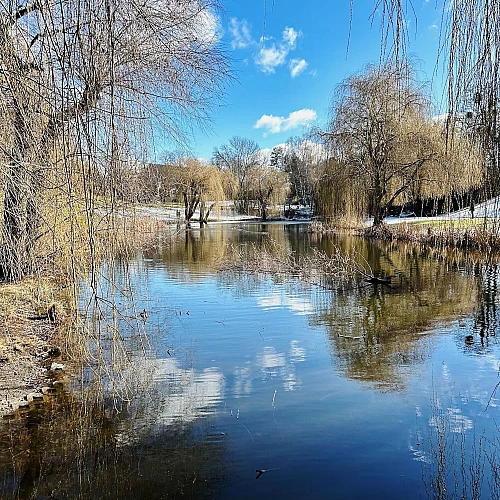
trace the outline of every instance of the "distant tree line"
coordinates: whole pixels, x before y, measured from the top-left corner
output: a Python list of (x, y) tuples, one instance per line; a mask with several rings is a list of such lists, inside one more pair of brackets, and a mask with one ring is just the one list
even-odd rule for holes
[(274, 148), (266, 158), (256, 142), (242, 137), (232, 137), (228, 143), (214, 149), (212, 164), (204, 164), (197, 160), (181, 158), (161, 165), (151, 164), (136, 169), (133, 180), (123, 184), (122, 189), (131, 191), (122, 197), (130, 201), (162, 203), (176, 201), (183, 203), (185, 220), (189, 223), (197, 210), (200, 223), (206, 223), (209, 215), (222, 200), (231, 200), (238, 214), (259, 214), (264, 221), (274, 207), (283, 207), (286, 215), (294, 215), (293, 206), (310, 206), (315, 214), (327, 220), (360, 220), (372, 215), (375, 225), (381, 224), (387, 215), (394, 215), (397, 209), (419, 210), (419, 215), (434, 214), (468, 205), (479, 200), (487, 173), (485, 152), (468, 126), (466, 117), (452, 128), (447, 127), (448, 120), (431, 116), (431, 103), (424, 86), (417, 81), (410, 64), (397, 64), (372, 65), (347, 79), (338, 86), (332, 101), (328, 126), (305, 137), (292, 137), (285, 143)]

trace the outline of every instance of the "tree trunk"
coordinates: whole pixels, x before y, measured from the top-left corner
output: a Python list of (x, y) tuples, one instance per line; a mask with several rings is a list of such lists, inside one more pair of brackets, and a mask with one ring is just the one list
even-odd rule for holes
[(201, 201), (200, 204), (200, 215), (199, 220), (200, 226), (202, 226), (208, 224), (208, 219), (209, 215), (215, 204), (214, 203), (210, 205), (206, 211), (205, 210), (205, 202)]
[(0, 278), (7, 281), (12, 281), (20, 279), (24, 274), (27, 258), (26, 252), (27, 248), (26, 227), (26, 208), (27, 194), (26, 190), (27, 178), (25, 167), (17, 163), (9, 166), (7, 172), (7, 179), (5, 187), (4, 200), (4, 208), (2, 234), (2, 248)]
[(379, 225), (383, 223), (384, 215), (384, 210), (380, 202), (376, 202), (378, 203), (374, 203), (373, 212), (374, 220), (373, 225), (375, 226)]
[(37, 174), (28, 170), (30, 155), (34, 140), (25, 119), (24, 113), (20, 105), (16, 110), (14, 117), (13, 124), (15, 131), (15, 141), (11, 156), (11, 162), (7, 168), (4, 192), (4, 207), (2, 231), (2, 243), (0, 267), (0, 279), (6, 281), (16, 281), (31, 272), (34, 266), (34, 259), (33, 252), (36, 233), (39, 227), (38, 212), (36, 208), (36, 200), (38, 196), (39, 183)]
[(262, 221), (266, 221), (267, 219), (267, 204), (264, 202), (262, 201), (260, 202), (261, 206), (261, 219)]
[(382, 181), (378, 172), (375, 179), (374, 191), (372, 201), (373, 204), (372, 209), (374, 220), (373, 225), (376, 226), (382, 224), (384, 216), (385, 207), (383, 205), (382, 201), (385, 194), (385, 186), (383, 186)]
[(200, 197), (196, 192), (189, 197), (186, 190), (183, 195), (185, 210), (185, 220), (187, 225), (190, 226), (190, 222), (193, 216), (200, 201)]

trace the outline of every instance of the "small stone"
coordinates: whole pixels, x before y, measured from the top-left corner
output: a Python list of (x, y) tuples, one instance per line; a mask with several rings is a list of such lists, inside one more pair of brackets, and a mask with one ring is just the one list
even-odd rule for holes
[(31, 393), (27, 395), (27, 400), (28, 402), (43, 401), (43, 395), (40, 393)]

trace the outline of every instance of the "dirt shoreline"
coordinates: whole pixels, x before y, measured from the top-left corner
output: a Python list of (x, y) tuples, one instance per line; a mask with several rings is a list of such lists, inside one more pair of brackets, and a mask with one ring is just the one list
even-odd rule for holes
[(8, 328), (4, 339), (0, 344), (0, 419), (10, 419), (19, 415), (20, 411), (26, 409), (29, 401), (32, 405), (33, 394), (38, 405), (42, 400), (43, 394), (49, 392), (45, 387), (51, 387), (54, 381), (59, 378), (57, 374), (64, 369), (64, 361), (58, 341), (60, 337), (59, 332), (59, 323), (51, 322), (49, 318), (21, 318), (17, 317)]

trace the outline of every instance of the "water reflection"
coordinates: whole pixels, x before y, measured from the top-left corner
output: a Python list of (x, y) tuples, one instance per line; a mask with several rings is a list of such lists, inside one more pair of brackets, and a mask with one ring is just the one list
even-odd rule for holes
[(291, 296), (285, 293), (279, 293), (276, 291), (271, 291), (269, 295), (260, 297), (257, 299), (260, 306), (264, 311), (280, 308), (286, 308), (295, 314), (302, 315), (311, 315), (314, 311), (314, 305), (309, 301), (304, 299), (304, 297), (297, 297)]
[(221, 435), (214, 435), (212, 430), (195, 425), (178, 427), (150, 426), (143, 430), (141, 439), (124, 440), (123, 428), (135, 420), (134, 427), (139, 430), (141, 419), (126, 412), (108, 412), (98, 403), (76, 401), (69, 394), (59, 393), (54, 400), (20, 420), (0, 427), (0, 495), (2, 499), (58, 498), (85, 499), (131, 499), (144, 498), (159, 499), (181, 494), (190, 498), (213, 498), (219, 488), (224, 472), (224, 441)]
[[(99, 294), (113, 299), (117, 307), (101, 302), (98, 316), (89, 309), (87, 317), (94, 321), (90, 351), (98, 361), (84, 370), (83, 395), (75, 390), (60, 394), (54, 404), (26, 420), (11, 422), (0, 430), (0, 497), (16, 498), (160, 498), (184, 496), (190, 498), (328, 498), (419, 498), (444, 491), (464, 440), (467, 461), (471, 454), (470, 436), (481, 418), (490, 438), (495, 431), (493, 417), (500, 404), (491, 391), (496, 384), (500, 358), (496, 344), (498, 268), (484, 268), (456, 253), (449, 256), (415, 246), (365, 241), (354, 237), (320, 237), (304, 233), (301, 225), (247, 224), (235, 227), (221, 226), (190, 230), (160, 247), (139, 253), (134, 260), (109, 263), (105, 270), (109, 285), (99, 284)], [(243, 273), (220, 267), (231, 248), (246, 246), (275, 255), (306, 256), (315, 249), (329, 254), (337, 247), (364, 255), (376, 275), (394, 275), (391, 286), (362, 283), (339, 284), (329, 278), (317, 284), (287, 273)], [(255, 481), (256, 469), (268, 471)], [(468, 497), (468, 482), (460, 478)], [(144, 308), (148, 318), (139, 317)]]
[(185, 426), (198, 419), (212, 415), (223, 400), (224, 394), (224, 376), (217, 368), (207, 368), (201, 371), (181, 368), (177, 359), (171, 357), (165, 359), (142, 360), (139, 366), (135, 363), (133, 376), (135, 384), (134, 395), (124, 408), (127, 414), (127, 419), (123, 421), (118, 439), (120, 443), (129, 443), (143, 439), (143, 432), (149, 432), (149, 426)]

